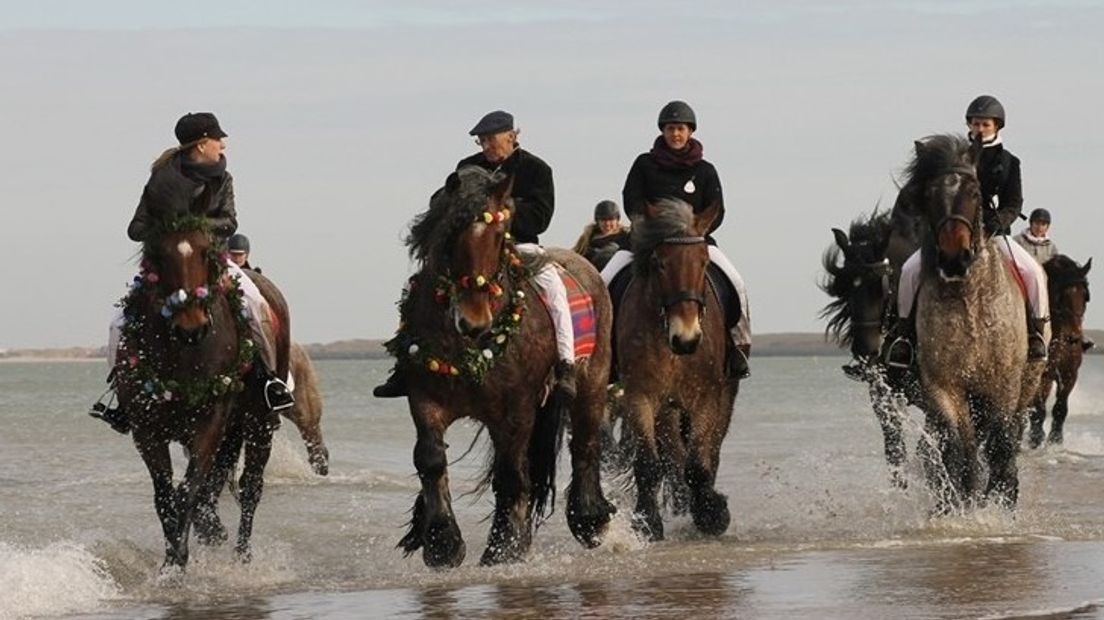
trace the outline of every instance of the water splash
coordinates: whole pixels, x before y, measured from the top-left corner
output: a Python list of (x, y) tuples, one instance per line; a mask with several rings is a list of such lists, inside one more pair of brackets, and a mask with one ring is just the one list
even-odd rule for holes
[(67, 542), (59, 542), (40, 549), (31, 549), (0, 543), (0, 618), (11, 618), (49, 616), (99, 609), (106, 602), (119, 597), (120, 588), (109, 574), (104, 563), (81, 545)]

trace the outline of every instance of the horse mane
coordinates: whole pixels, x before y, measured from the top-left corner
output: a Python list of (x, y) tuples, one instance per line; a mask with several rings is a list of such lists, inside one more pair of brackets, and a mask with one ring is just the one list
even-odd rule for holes
[(446, 184), (431, 194), (428, 209), (414, 218), (405, 241), (411, 257), (424, 262), (434, 257), (444, 256), (457, 235), (475, 220), (479, 213), (485, 209), (488, 190), (506, 177), (502, 172), (490, 172), (478, 166), (464, 166), (454, 173), (458, 181), (454, 185), (452, 174)]
[(672, 198), (663, 198), (652, 204), (653, 214), (649, 217), (639, 215), (634, 217), (631, 229), (631, 244), (634, 254), (634, 265), (639, 273), (646, 273), (651, 262), (650, 258), (658, 246), (668, 239), (674, 237), (697, 236), (693, 228), (694, 214), (691, 206), (684, 201)]
[[(855, 278), (860, 277), (862, 265), (849, 264), (847, 260), (839, 261), (843, 250), (835, 242), (825, 250), (822, 258), (822, 264), (826, 274), (818, 285), (820, 289), (834, 299), (820, 311), (819, 317), (829, 321), (825, 331), (825, 338), (831, 337), (842, 346), (850, 345), (852, 339), (850, 297)], [(850, 224), (848, 236), (853, 244), (865, 243), (869, 247), (882, 248), (882, 255), (895, 225), (892, 212), (878, 212), (877, 207), (871, 214), (858, 216)], [(869, 263), (883, 258), (871, 255), (868, 259)]]
[(923, 204), (922, 194), (927, 183), (935, 178), (964, 163), (964, 157), (969, 153), (971, 142), (959, 134), (936, 134), (928, 136), (917, 142), (921, 147), (915, 150), (912, 158), (903, 172), (903, 181), (900, 191), (911, 206)]

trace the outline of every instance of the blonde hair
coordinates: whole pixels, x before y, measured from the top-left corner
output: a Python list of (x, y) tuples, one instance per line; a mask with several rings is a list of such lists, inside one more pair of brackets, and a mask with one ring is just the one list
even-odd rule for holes
[(188, 150), (196, 146), (208, 138), (205, 137), (198, 140), (172, 147), (165, 150), (155, 159), (151, 165), (151, 173), (163, 167), (177, 154)]

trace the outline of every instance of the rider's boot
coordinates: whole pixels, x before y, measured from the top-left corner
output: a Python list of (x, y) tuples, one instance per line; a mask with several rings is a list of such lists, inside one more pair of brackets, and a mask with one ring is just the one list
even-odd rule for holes
[(727, 373), (729, 378), (739, 380), (750, 378), (750, 370), (749, 361), (751, 344), (735, 344), (731, 349), (728, 356)]
[[(102, 420), (110, 425), (113, 430), (122, 434), (129, 434), (130, 426), (130, 422), (129, 417), (120, 405), (114, 407), (110, 407), (103, 402), (103, 397), (101, 400), (93, 404), (88, 413), (91, 417)], [(114, 390), (114, 383), (116, 376), (116, 369), (112, 368), (107, 378), (107, 382)]]
[(1086, 352), (1095, 347), (1095, 342), (1086, 335), (1082, 334), (1081, 345), (1083, 352)]
[(569, 401), (574, 400), (577, 392), (576, 381), (576, 371), (574, 361), (561, 359), (557, 361), (554, 369), (555, 379), (553, 390), (565, 399)]
[(906, 373), (912, 368), (915, 361), (915, 321), (910, 317), (898, 318), (888, 333), (886, 341), (889, 343), (884, 356), (885, 365), (892, 371), (899, 373)]
[(400, 366), (396, 365), (385, 382), (373, 389), (373, 395), (378, 398), (395, 398), (408, 396), (409, 394), (406, 378), (406, 373)]
[(1043, 361), (1047, 360), (1048, 354), (1047, 349), (1048, 349), (1044, 334), (1044, 330), (1048, 319), (1028, 318), (1028, 361)]
[(267, 407), (272, 411), (279, 411), (290, 408), (296, 403), (291, 390), (284, 380), (277, 376), (264, 362), (262, 357), (259, 353), (254, 360), (254, 383), (262, 393)]

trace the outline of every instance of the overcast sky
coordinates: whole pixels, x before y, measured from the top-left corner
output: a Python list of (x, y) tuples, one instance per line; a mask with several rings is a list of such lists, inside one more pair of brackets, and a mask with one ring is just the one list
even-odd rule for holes
[[(815, 287), (831, 229), (896, 196), (892, 180), (909, 156), (913, 139), (935, 132), (962, 131), (965, 104), (982, 92), (999, 96), (1009, 113), (1004, 143), (1023, 160), (1025, 208), (1046, 207), (1054, 213), (1053, 235), (1062, 251), (1082, 262), (1101, 248), (1104, 133), (1096, 117), (1104, 108), (1104, 3), (1084, 1), (841, 2), (385, 2), (263, 0), (240, 2), (6, 1), (0, 2), (0, 114), (4, 127), (0, 149), (0, 275), (0, 348), (103, 344), (112, 308), (135, 269), (136, 246), (124, 234), (154, 157), (173, 142), (172, 125), (185, 111), (215, 111), (228, 133), (228, 168), (234, 173), (240, 229), (252, 238), (255, 260), (283, 289), (292, 304), (294, 337), (304, 343), (390, 335), (396, 323), (395, 300), (411, 267), (400, 241), (406, 226), (459, 159), (477, 150), (466, 132), (483, 113), (501, 107), (516, 114), (523, 146), (544, 158), (554, 169), (557, 209), (545, 245), (571, 246), (599, 199), (617, 199), (630, 163), (654, 140), (656, 113), (669, 99), (685, 99), (698, 111), (698, 136), (722, 177), (728, 214), (717, 238), (749, 283), (755, 332), (820, 331), (816, 314), (828, 299)], [(1086, 326), (1104, 327), (1100, 303), (1090, 306)]]

